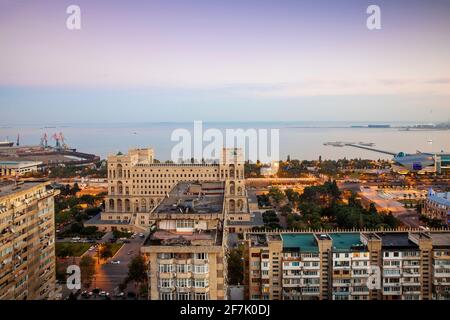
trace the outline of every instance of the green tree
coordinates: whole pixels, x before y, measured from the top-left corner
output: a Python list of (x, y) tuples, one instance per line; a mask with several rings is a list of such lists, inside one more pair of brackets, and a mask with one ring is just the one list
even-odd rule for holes
[(280, 189), (273, 187), (272, 186), (269, 190), (268, 195), (277, 205), (285, 198), (285, 195)]
[(244, 267), (243, 260), (243, 247), (242, 245), (237, 248), (233, 248), (229, 250), (227, 254), (228, 272), (228, 280), (230, 285), (235, 285), (242, 284), (243, 282)]
[[(141, 284), (146, 284), (147, 282), (147, 265), (143, 256), (139, 255), (136, 255), (130, 262), (128, 266), (128, 272), (126, 280), (127, 283), (131, 281), (132, 281), (136, 284), (134, 285), (140, 287)], [(142, 290), (138, 290), (140, 296)]]
[(92, 280), (95, 274), (95, 263), (94, 259), (90, 256), (88, 255), (84, 255), (81, 259), (80, 261), (81, 281), (85, 289), (87, 289), (91, 286)]
[(112, 245), (109, 243), (105, 243), (100, 246), (100, 250), (99, 255), (101, 259), (107, 259), (113, 256), (113, 252)]

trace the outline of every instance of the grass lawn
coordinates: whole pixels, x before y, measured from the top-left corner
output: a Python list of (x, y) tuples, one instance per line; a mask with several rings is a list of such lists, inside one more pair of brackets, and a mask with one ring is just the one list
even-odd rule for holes
[(123, 245), (123, 243), (113, 243), (112, 245), (111, 243), (112, 255), (114, 256), (119, 250)]
[(75, 257), (79, 257), (89, 249), (92, 244), (86, 243), (77, 243), (61, 242), (57, 242), (56, 245), (56, 256), (59, 257), (65, 257), (70, 256)]

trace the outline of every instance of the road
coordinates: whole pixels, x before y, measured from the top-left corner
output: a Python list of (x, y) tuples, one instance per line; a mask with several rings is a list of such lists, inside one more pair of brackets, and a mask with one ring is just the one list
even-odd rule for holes
[[(105, 262), (102, 261), (100, 264), (96, 263), (96, 274), (93, 280), (91, 290), (98, 288), (110, 293), (112, 295), (118, 291), (118, 287), (126, 278), (128, 271), (128, 265), (133, 257), (139, 254), (140, 249), (145, 239), (137, 237), (134, 239), (130, 239), (130, 243), (125, 243), (115, 255), (115, 256), (109, 259)], [(95, 251), (86, 254), (89, 254), (95, 258), (98, 263)], [(120, 264), (110, 264), (111, 260), (120, 261)], [(127, 291), (135, 291), (131, 283)], [(133, 252), (130, 255), (129, 252)]]

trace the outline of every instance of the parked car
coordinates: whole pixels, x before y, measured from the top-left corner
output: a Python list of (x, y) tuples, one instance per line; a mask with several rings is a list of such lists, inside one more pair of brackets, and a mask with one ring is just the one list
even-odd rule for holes
[(113, 264), (120, 264), (121, 263), (120, 260), (111, 260), (110, 263)]
[(101, 291), (99, 294), (100, 297), (108, 297), (109, 295), (109, 293), (105, 291)]

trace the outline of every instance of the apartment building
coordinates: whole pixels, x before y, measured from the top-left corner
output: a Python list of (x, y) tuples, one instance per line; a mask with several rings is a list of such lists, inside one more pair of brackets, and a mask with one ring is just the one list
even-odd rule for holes
[(363, 244), (359, 233), (331, 233), (329, 235), (332, 242), (332, 255), (331, 276), (332, 280), (331, 285), (331, 300), (369, 300), (369, 289), (367, 285), (368, 279), (370, 275), (370, 258), (367, 246)]
[(23, 183), (4, 183), (0, 185), (0, 300), (28, 300), (55, 299), (55, 243), (54, 220), (54, 197), (56, 191), (48, 188), (48, 182), (25, 182)]
[(432, 299), (439, 300), (450, 300), (450, 245), (449, 247), (450, 239), (450, 233), (446, 232), (434, 232), (429, 236), (431, 236), (432, 246), (433, 247), (431, 272), (432, 278)]
[(155, 209), (152, 213), (155, 224), (141, 251), (149, 265), (149, 298), (153, 300), (223, 300), (227, 291), (226, 284), (226, 270), (225, 245), (226, 232), (224, 228), (225, 182), (179, 182)]
[(285, 300), (307, 300), (311, 299), (350, 300), (412, 300), (449, 299), (450, 231), (437, 231), (425, 232), (417, 230), (408, 232), (402, 231), (376, 232), (285, 232), (251, 232), (245, 234), (244, 269), (245, 294), (247, 299), (262, 300), (266, 299)]
[(152, 224), (154, 220), (151, 214), (154, 210), (174, 188), (178, 183), (187, 182), (223, 182), (225, 191), (224, 206), (228, 212), (227, 220), (235, 224), (232, 231), (250, 230), (254, 225), (248, 209), (247, 193), (245, 188), (244, 169), (244, 157), (241, 149), (231, 148), (223, 148), (220, 159), (215, 163), (155, 163), (153, 149), (147, 149), (131, 149), (127, 155), (112, 155), (108, 157), (108, 195), (105, 201), (106, 206), (105, 211), (101, 213), (101, 219), (89, 221), (85, 224), (96, 226), (101, 230), (122, 229), (131, 229), (144, 230)]

